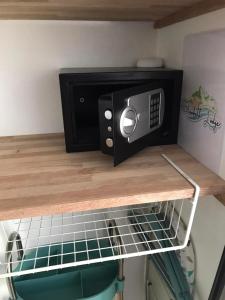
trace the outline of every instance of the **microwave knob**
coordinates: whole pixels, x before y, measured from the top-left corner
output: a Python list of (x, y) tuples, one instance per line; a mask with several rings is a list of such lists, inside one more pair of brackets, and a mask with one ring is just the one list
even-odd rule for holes
[(107, 147), (112, 148), (113, 146), (113, 140), (111, 138), (107, 138), (106, 141), (106, 143)]
[(112, 112), (110, 110), (106, 110), (104, 113), (105, 117), (107, 120), (111, 120), (112, 118)]

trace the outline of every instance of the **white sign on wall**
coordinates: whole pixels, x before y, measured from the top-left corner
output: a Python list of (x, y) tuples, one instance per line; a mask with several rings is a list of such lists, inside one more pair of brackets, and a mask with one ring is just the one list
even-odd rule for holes
[(224, 128), (225, 118), (225, 30), (218, 31), (196, 34), (186, 37), (184, 44), (184, 51), (183, 62), (184, 76), (181, 109), (179, 135), (179, 142), (187, 151), (212, 170), (217, 173), (219, 172), (222, 157), (223, 140), (225, 136)]

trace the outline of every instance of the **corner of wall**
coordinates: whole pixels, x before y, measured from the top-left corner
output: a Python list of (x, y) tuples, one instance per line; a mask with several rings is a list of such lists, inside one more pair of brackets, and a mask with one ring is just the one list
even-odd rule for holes
[(186, 36), (190, 34), (221, 29), (225, 28), (225, 9), (221, 9), (213, 12), (190, 19), (168, 26), (157, 30), (157, 47), (156, 45), (157, 56), (164, 58), (166, 63), (166, 67), (180, 68), (182, 65), (182, 61), (183, 43)]

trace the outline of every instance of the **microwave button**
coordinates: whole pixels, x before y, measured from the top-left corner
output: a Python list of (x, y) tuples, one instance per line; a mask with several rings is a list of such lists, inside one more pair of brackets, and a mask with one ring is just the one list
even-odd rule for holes
[(110, 126), (107, 127), (108, 132), (112, 132), (112, 127)]
[(112, 112), (110, 110), (106, 110), (104, 113), (105, 117), (107, 120), (111, 120), (112, 118)]

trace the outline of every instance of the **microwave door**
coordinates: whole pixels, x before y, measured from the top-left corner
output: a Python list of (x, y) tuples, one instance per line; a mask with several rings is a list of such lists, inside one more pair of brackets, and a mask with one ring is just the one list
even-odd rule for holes
[(165, 106), (165, 95), (163, 86), (159, 83), (151, 83), (114, 92), (110, 94), (101, 96), (99, 99), (99, 113), (100, 135), (100, 143), (102, 152), (113, 156), (114, 163), (115, 167), (117, 165), (132, 155), (149, 145), (149, 142), (154, 133), (162, 126), (164, 118)]

